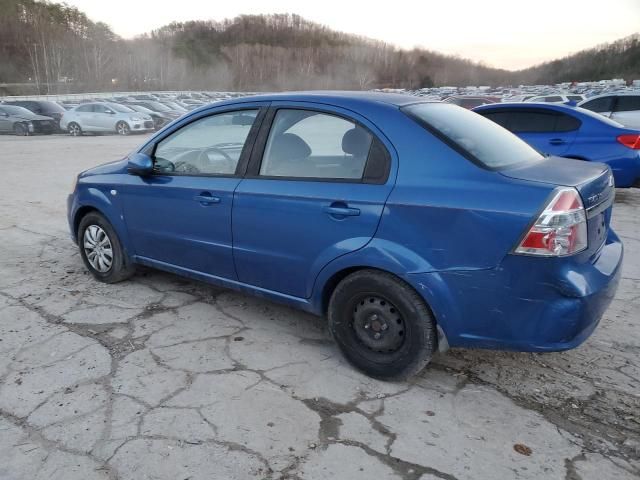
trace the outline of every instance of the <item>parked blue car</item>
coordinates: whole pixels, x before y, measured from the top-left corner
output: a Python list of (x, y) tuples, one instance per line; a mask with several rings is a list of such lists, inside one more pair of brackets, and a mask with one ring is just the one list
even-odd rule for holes
[(474, 111), (502, 126), (527, 142), (541, 153), (586, 161), (593, 161), (606, 163), (612, 168), (616, 187), (630, 187), (640, 180), (640, 131), (627, 128), (608, 118), (585, 109), (558, 104), (538, 103), (513, 103), (509, 104), (495, 104), (477, 107)]
[(164, 128), (125, 159), (81, 172), (68, 202), (68, 223), (87, 269), (101, 282), (117, 282), (130, 277), (139, 264), (250, 293), (327, 317), (330, 331), (348, 361), (375, 378), (405, 378), (423, 369), (436, 350), (453, 346), (535, 351), (563, 350), (577, 346), (593, 332), (617, 288), (624, 246), (610, 227), (614, 190), (611, 169), (605, 164), (546, 158), (517, 137), (479, 115), (451, 104), (422, 101), (416, 97), (379, 93), (324, 92), (254, 96), (225, 101), (195, 110)]

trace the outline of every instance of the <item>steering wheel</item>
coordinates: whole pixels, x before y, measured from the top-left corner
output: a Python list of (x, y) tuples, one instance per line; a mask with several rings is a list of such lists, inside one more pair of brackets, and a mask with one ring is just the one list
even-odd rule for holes
[(234, 173), (236, 164), (234, 160), (223, 150), (217, 147), (207, 147), (201, 151), (198, 157), (197, 162), (202, 165), (205, 162), (212, 162), (208, 155), (210, 151), (221, 155), (226, 163), (229, 171), (229, 173)]

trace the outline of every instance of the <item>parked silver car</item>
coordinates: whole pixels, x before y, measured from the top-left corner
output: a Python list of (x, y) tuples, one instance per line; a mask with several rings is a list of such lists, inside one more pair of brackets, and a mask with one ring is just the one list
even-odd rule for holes
[(127, 135), (134, 132), (148, 132), (153, 131), (154, 127), (153, 119), (149, 115), (137, 112), (123, 105), (107, 102), (96, 102), (82, 104), (64, 113), (60, 123), (61, 129), (68, 131), (71, 136), (81, 136), (84, 132), (101, 133), (116, 133), (122, 135)]
[(578, 104), (578, 106), (601, 114), (629, 128), (640, 129), (640, 92), (628, 93), (619, 92), (600, 95), (590, 98)]

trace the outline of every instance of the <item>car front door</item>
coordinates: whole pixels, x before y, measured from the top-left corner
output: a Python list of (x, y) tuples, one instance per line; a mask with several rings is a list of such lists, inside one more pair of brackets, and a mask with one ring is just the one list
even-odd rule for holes
[(365, 246), (375, 234), (387, 198), (393, 186), (395, 164), (390, 153), (390, 145), (382, 142), (375, 126), (355, 113), (336, 108), (291, 102), (279, 102), (272, 105), (259, 133), (247, 174), (235, 191), (233, 215), (234, 258), (239, 280), (244, 283), (299, 298), (310, 298), (315, 279), (322, 268), (336, 258)]
[(236, 276), (232, 255), (231, 217), (233, 193), (241, 178), (239, 172), (248, 156), (261, 118), (264, 104), (252, 103), (229, 112), (222, 107), (212, 112), (203, 113), (197, 118), (169, 132), (149, 148), (154, 162), (154, 173), (146, 176), (127, 175), (121, 192), (125, 220), (135, 255), (140, 261), (161, 267), (177, 268), (185, 271), (234, 280)]

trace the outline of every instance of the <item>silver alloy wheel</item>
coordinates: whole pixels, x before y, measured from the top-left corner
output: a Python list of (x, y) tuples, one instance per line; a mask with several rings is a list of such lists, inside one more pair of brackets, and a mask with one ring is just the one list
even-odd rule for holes
[(88, 226), (85, 230), (83, 237), (83, 246), (88, 261), (95, 270), (101, 273), (105, 273), (109, 271), (113, 262), (113, 252), (112, 245), (108, 236), (104, 230), (99, 226), (94, 224)]
[(81, 130), (79, 126), (75, 123), (71, 123), (68, 127), (69, 134), (72, 136), (78, 136), (81, 134)]
[(121, 135), (128, 135), (130, 130), (128, 124), (125, 122), (121, 121), (116, 125), (117, 133)]

